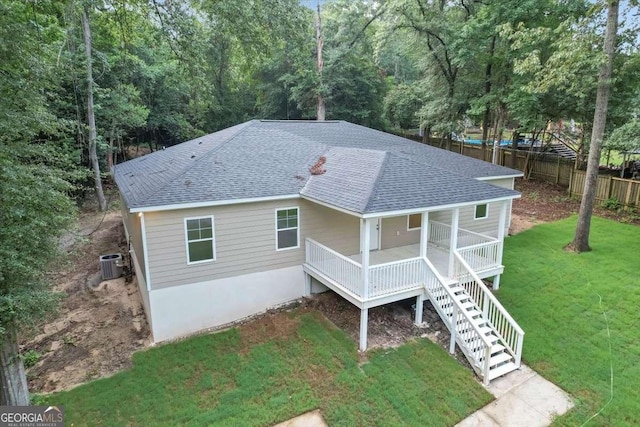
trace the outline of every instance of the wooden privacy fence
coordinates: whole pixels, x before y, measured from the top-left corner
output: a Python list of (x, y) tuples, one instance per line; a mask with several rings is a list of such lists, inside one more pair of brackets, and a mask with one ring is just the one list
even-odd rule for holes
[[(575, 161), (555, 154), (515, 150), (505, 147), (499, 147), (498, 162), (501, 165), (523, 171), (526, 177), (553, 183), (568, 187), (570, 197), (582, 197), (585, 181), (586, 171), (574, 169)], [(607, 175), (599, 175), (597, 180), (596, 195), (596, 202), (600, 203), (610, 200), (629, 210), (633, 208), (640, 209), (640, 181), (620, 178)], [(484, 160), (481, 146), (452, 140), (450, 150), (471, 157), (491, 162), (493, 153), (493, 145), (486, 145)], [(446, 149), (446, 141), (442, 141), (438, 138), (431, 138), (429, 145)], [(411, 136), (404, 136), (421, 142), (421, 137)]]
[[(636, 208), (640, 205), (640, 181), (620, 178), (611, 176), (599, 175), (597, 179), (596, 194), (596, 201), (600, 203), (609, 200), (615, 201), (627, 209)], [(569, 192), (570, 196), (582, 197), (586, 176), (586, 172), (579, 170), (573, 170), (570, 177)]]
[[(552, 153), (542, 153), (533, 151), (517, 150), (505, 147), (500, 147), (498, 154), (498, 163), (503, 166), (510, 167), (522, 171), (527, 178), (532, 178), (569, 187), (571, 173), (575, 166), (575, 161)], [(450, 151), (456, 152), (471, 157), (491, 162), (493, 154), (493, 145), (486, 145), (484, 160), (481, 146), (473, 144), (452, 141)], [(431, 138), (429, 145), (444, 148), (446, 149), (446, 142), (442, 141), (438, 138)], [(411, 137), (410, 139), (421, 141), (421, 137)]]

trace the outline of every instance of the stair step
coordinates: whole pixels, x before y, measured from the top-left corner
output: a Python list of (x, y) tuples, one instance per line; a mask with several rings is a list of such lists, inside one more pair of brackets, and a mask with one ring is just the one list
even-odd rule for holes
[[(470, 351), (474, 353), (484, 346), (484, 342), (477, 338), (466, 342), (466, 346)], [(502, 347), (503, 350), (505, 348), (499, 344), (498, 339), (495, 335), (491, 335), (487, 337), (492, 346), (491, 349), (491, 354), (496, 354), (501, 350), (498, 346)]]
[(517, 369), (518, 368), (515, 363), (511, 362), (509, 362), (496, 368), (492, 369), (490, 369), (489, 374), (489, 381), (490, 381), (496, 378), (507, 374)]
[(465, 301), (460, 304), (463, 309), (468, 310), (472, 308), (476, 307), (476, 305), (474, 301), (469, 298), (469, 299)]
[(505, 352), (502, 352), (495, 355), (491, 356), (490, 361), (490, 366), (492, 367), (500, 365), (504, 363), (505, 362), (513, 360), (513, 358), (510, 354)]
[(469, 310), (468, 312), (470, 316), (470, 317), (474, 318), (474, 320), (478, 318), (475, 316), (482, 316), (482, 312), (476, 309), (471, 309), (473, 310)]
[(493, 355), (505, 350), (507, 348), (499, 343), (497, 343), (493, 345), (491, 349), (491, 354)]

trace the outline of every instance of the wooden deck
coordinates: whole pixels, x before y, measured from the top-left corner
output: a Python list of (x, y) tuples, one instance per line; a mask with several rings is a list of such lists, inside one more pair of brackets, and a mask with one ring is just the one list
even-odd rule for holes
[[(419, 255), (419, 244), (410, 245), (373, 251), (370, 252), (370, 264), (371, 266), (418, 257)], [(448, 250), (444, 249), (429, 243), (427, 250), (427, 256), (432, 263), (443, 277), (448, 277), (448, 273), (449, 255)], [(348, 256), (349, 258), (361, 264), (361, 254)]]

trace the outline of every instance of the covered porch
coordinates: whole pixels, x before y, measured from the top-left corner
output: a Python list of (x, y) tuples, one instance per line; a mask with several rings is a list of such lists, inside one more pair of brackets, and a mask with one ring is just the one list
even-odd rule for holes
[(494, 287), (499, 286), (499, 276), (504, 269), (501, 263), (505, 225), (509, 201), (501, 201), (496, 238), (459, 227), (460, 208), (451, 209), (450, 224), (429, 220), (429, 212), (421, 212), (420, 241), (416, 243), (380, 249), (377, 243), (372, 251), (372, 226), (380, 226), (379, 218), (361, 218), (360, 223), (360, 254), (342, 254), (312, 238), (305, 239), (305, 259), (304, 270), (306, 274), (307, 292), (310, 293), (312, 277), (328, 287), (361, 309), (361, 328), (360, 349), (366, 350), (366, 333), (367, 313), (369, 308), (409, 298), (416, 298), (416, 323), (422, 323), (422, 308), (425, 296), (425, 285), (429, 282), (438, 281), (448, 286), (455, 284), (461, 276), (467, 274), (467, 270), (462, 271), (460, 260), (464, 260), (465, 269), (471, 269), (481, 278), (494, 277)]

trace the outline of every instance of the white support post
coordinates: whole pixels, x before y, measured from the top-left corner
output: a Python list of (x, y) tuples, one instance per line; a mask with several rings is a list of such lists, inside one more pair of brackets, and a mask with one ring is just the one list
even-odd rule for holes
[(509, 201), (502, 201), (500, 208), (500, 213), (498, 235), (498, 239), (500, 243), (498, 250), (498, 257), (497, 261), (502, 265), (503, 244), (504, 244), (505, 233), (506, 221), (508, 206)]
[(450, 277), (454, 277), (454, 260), (455, 258), (454, 253), (457, 248), (458, 235), (459, 215), (459, 208), (454, 208), (452, 212), (450, 235), (450, 247), (448, 275)]
[(423, 212), (422, 215), (421, 227), (420, 236), (420, 258), (427, 258), (428, 234), (429, 230), (428, 225), (429, 212)]
[[(500, 213), (498, 235), (498, 239), (499, 243), (497, 253), (497, 261), (499, 265), (502, 265), (503, 249), (504, 245), (505, 231), (507, 215), (508, 208), (510, 201), (502, 201), (500, 208)], [(498, 290), (500, 281), (500, 275), (495, 275), (493, 283), (493, 290)]]
[(423, 323), (422, 318), (423, 320), (423, 310), (424, 296), (423, 294), (416, 296), (416, 302), (415, 319), (414, 323), (419, 326)]
[(305, 297), (309, 297), (311, 295), (312, 283), (312, 279), (311, 275), (305, 272), (304, 274), (305, 276), (305, 282), (304, 295)]
[(454, 303), (451, 321), (452, 321), (451, 328), (451, 334), (449, 350), (450, 354), (454, 354), (455, 353), (455, 349), (457, 330), (457, 320), (458, 310)]
[(359, 348), (362, 352), (366, 351), (367, 345), (367, 332), (368, 312), (368, 308), (363, 308), (365, 309), (361, 309), (360, 326)]
[(363, 290), (363, 295), (362, 293), (363, 300), (367, 300), (369, 296), (369, 273), (370, 251), (370, 230), (371, 224), (370, 219), (361, 219), (361, 234), (360, 238), (361, 244), (362, 258), (361, 262), (362, 266)]

